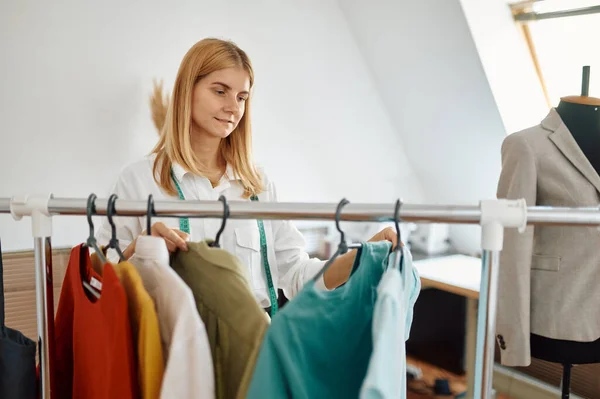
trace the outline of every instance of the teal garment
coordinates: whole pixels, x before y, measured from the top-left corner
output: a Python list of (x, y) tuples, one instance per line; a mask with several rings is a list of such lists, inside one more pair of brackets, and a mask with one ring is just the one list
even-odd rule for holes
[(367, 371), (373, 348), (372, 339), (372, 320), (379, 282), (386, 267), (391, 245), (390, 241), (364, 243), (358, 251), (351, 275), (346, 284), (332, 291), (320, 291), (312, 281), (273, 318), (262, 345), (247, 396), (250, 399), (279, 398), (306, 398), (314, 399), (357, 398)]

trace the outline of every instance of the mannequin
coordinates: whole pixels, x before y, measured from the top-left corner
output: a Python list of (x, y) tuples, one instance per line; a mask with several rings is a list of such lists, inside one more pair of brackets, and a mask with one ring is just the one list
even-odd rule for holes
[[(556, 109), (562, 120), (581, 149), (596, 171), (600, 176), (600, 99), (586, 96), (589, 83), (589, 67), (584, 67), (582, 92), (582, 96), (575, 96), (563, 97)], [(531, 356), (542, 360), (563, 364), (562, 398), (569, 398), (570, 372), (573, 364), (581, 364), (600, 363), (600, 339), (590, 342), (579, 342), (553, 339), (530, 333)]]
[(556, 110), (583, 152), (586, 156), (596, 171), (600, 174), (600, 98), (598, 102), (595, 106), (591, 100), (586, 103), (576, 102), (570, 98), (562, 98)]

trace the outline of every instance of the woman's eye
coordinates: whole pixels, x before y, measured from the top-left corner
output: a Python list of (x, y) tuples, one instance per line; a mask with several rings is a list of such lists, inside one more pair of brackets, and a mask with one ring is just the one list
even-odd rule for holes
[(239, 97), (239, 100), (245, 102), (247, 99), (244, 97)]
[(222, 90), (217, 90), (216, 93), (222, 95), (220, 94), (224, 94), (226, 93)]

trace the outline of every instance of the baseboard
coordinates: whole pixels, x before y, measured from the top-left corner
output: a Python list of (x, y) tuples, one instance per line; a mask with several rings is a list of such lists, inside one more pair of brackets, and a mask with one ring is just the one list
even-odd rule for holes
[[(555, 399), (561, 397), (561, 391), (556, 387), (531, 377), (521, 372), (496, 364), (494, 365), (493, 388), (498, 392), (508, 395), (512, 399)], [(571, 393), (570, 399), (586, 399)]]

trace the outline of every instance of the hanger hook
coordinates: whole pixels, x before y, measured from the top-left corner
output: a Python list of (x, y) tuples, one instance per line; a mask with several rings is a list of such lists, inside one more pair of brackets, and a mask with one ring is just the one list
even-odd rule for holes
[(398, 248), (401, 244), (401, 231), (399, 226), (400, 216), (400, 210), (403, 203), (400, 199), (398, 199), (395, 206), (394, 219), (395, 226), (397, 235), (397, 246)]
[(92, 217), (96, 212), (95, 207), (95, 201), (97, 197), (97, 196), (93, 193), (89, 195), (87, 202), (87, 210), (86, 208), (87, 219), (90, 231), (89, 237), (93, 237), (94, 235), (94, 227)]
[(116, 228), (115, 224), (113, 220), (113, 215), (114, 215), (116, 211), (115, 206), (115, 202), (118, 197), (116, 194), (111, 194), (108, 200), (107, 209), (106, 211), (108, 220), (108, 221), (111, 226), (112, 230), (113, 238), (116, 238)]
[(149, 236), (153, 235), (151, 233), (151, 219), (153, 215), (155, 215), (153, 194), (149, 194), (147, 204), (147, 216), (146, 214), (147, 220), (147, 235)]
[(230, 213), (228, 204), (225, 195), (220, 195), (219, 199), (223, 204), (223, 217), (221, 226), (216, 236), (215, 241), (212, 246), (218, 248), (221, 235), (225, 228), (226, 222), (229, 217)]
[(116, 212), (115, 203), (118, 198), (117, 194), (113, 194), (108, 198), (107, 212), (107, 216), (109, 223), (111, 226), (111, 239), (109, 243), (108, 247), (116, 250), (118, 254), (121, 261), (125, 260), (124, 256), (119, 246), (119, 241), (117, 237), (116, 226), (113, 220), (113, 217)]
[(402, 248), (402, 241), (401, 232), (399, 224), (400, 220), (400, 212), (403, 202), (399, 199), (398, 199), (395, 206), (394, 217), (394, 222), (396, 230), (397, 236), (397, 243), (395, 249), (390, 249), (390, 254), (394, 254), (395, 257), (393, 263), (392, 267), (397, 268), (402, 273), (404, 261), (404, 254)]
[(341, 211), (343, 207), (349, 203), (348, 199), (343, 198), (338, 204), (336, 209), (335, 218), (335, 224), (337, 229), (341, 236), (340, 242), (337, 250), (334, 254), (317, 273), (312, 279), (313, 282), (315, 282), (322, 276), (332, 263), (340, 254), (344, 254), (348, 252), (348, 245), (345, 240), (345, 235), (340, 226)]
[(345, 198), (343, 198), (338, 204), (336, 209), (335, 220), (336, 228), (340, 234), (341, 236), (339, 247), (342, 252), (343, 253), (347, 252), (347, 244), (345, 240), (345, 234), (342, 230), (340, 226), (341, 211), (343, 207), (349, 203), (349, 201)]

